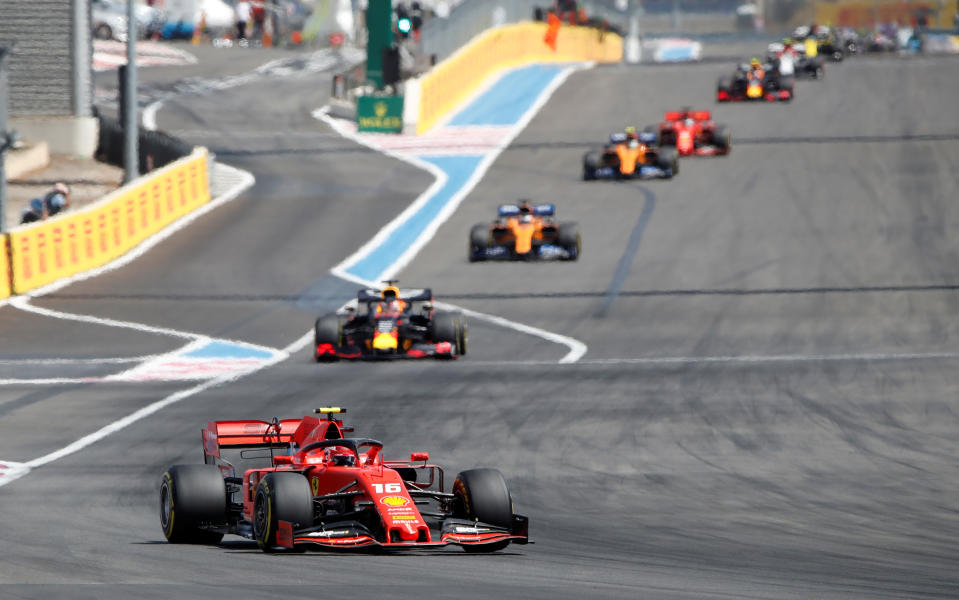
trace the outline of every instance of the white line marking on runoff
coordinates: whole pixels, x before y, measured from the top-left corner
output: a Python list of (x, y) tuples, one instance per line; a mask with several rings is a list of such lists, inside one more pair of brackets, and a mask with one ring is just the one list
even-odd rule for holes
[(458, 310), (468, 317), (488, 322), (498, 326), (511, 329), (569, 347), (569, 352), (558, 361), (559, 364), (576, 363), (586, 354), (588, 348), (585, 344), (574, 338), (516, 322), (505, 318), (475, 311), (458, 306), (437, 301), (436, 306), (445, 307)]

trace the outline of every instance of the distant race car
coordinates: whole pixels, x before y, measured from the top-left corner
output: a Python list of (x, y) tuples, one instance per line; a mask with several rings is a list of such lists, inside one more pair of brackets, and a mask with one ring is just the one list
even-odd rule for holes
[(777, 70), (771, 65), (764, 65), (761, 69), (753, 70), (748, 63), (739, 66), (733, 75), (720, 77), (717, 84), (717, 102), (744, 101), (791, 101), (794, 96), (794, 78), (790, 76), (780, 76)]
[(366, 438), (343, 437), (354, 430), (335, 417), (344, 410), (334, 407), (315, 409), (314, 414), (297, 419), (211, 421), (202, 431), (204, 464), (172, 465), (162, 476), (159, 489), (160, 523), (169, 543), (194, 544), (218, 544), (226, 533), (255, 540), (265, 553), (280, 549), (381, 547), (392, 550), (417, 549), (456, 545), (469, 552), (486, 553), (503, 549), (511, 543), (528, 544), (528, 518), (512, 512), (512, 500), (506, 480), (498, 470), (487, 468), (460, 471), (447, 492), (443, 468), (430, 462), (427, 452), (413, 452), (408, 460), (385, 460), (382, 442)]
[(544, 259), (577, 260), (581, 250), (581, 240), (578, 225), (574, 223), (558, 223), (554, 220), (555, 208), (553, 204), (541, 204), (533, 205), (527, 202), (516, 204), (499, 205), (498, 218), (493, 222), (474, 225), (471, 230), (468, 257), (470, 261)]
[(679, 173), (678, 154), (674, 148), (661, 148), (655, 145), (656, 137), (654, 132), (644, 132), (637, 135), (630, 128), (625, 132), (618, 132), (611, 134), (608, 144), (600, 151), (590, 151), (585, 154), (583, 160), (583, 180), (608, 179), (629, 179), (672, 178)]
[(712, 122), (710, 111), (694, 111), (685, 109), (680, 111), (673, 111), (665, 113), (663, 121), (653, 131), (658, 135), (658, 142), (661, 147), (675, 148), (681, 156), (698, 155), (710, 156), (728, 154), (730, 150), (730, 135), (725, 126)]
[(805, 44), (798, 42), (786, 44), (786, 43), (775, 42), (768, 45), (766, 63), (772, 65), (781, 78), (791, 76), (797, 79), (823, 79), (825, 75), (825, 59), (821, 56), (808, 56), (805, 51)]
[(465, 317), (456, 313), (434, 311), (432, 291), (428, 289), (400, 291), (390, 280), (381, 291), (367, 289), (359, 290), (355, 304), (348, 305), (343, 312), (321, 316), (316, 320), (314, 330), (314, 358), (319, 362), (335, 361), (339, 359), (356, 360), (414, 358), (443, 358), (454, 359), (467, 353), (468, 324)]

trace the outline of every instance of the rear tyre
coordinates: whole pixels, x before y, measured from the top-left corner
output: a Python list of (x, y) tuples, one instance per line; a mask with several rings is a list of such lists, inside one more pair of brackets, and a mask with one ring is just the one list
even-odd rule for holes
[(489, 245), (489, 225), (485, 224), (477, 224), (472, 227), (470, 235), (470, 242), (468, 258), (470, 262), (482, 261), (486, 259), (486, 251)]
[(565, 249), (569, 255), (567, 260), (576, 261), (581, 251), (581, 237), (577, 223), (564, 223), (559, 225), (558, 238), (559, 245)]
[(660, 149), (657, 159), (657, 164), (660, 168), (665, 170), (668, 169), (671, 171), (671, 177), (676, 176), (679, 172), (679, 166), (678, 153), (676, 149), (667, 147)]
[[(316, 320), (314, 328), (314, 349), (322, 344), (329, 344), (339, 348), (342, 344), (342, 326), (338, 316), (334, 314), (320, 317)], [(336, 359), (326, 356), (317, 357), (317, 361), (330, 361)]]
[(172, 466), (163, 474), (160, 484), (159, 505), (161, 526), (167, 540), (171, 543), (198, 544), (217, 544), (222, 538), (224, 534), (206, 530), (200, 527), (205, 524), (224, 524), (227, 517), (226, 487), (218, 466), (205, 465), (180, 465)]
[(294, 529), (313, 526), (313, 502), (311, 489), (307, 478), (298, 473), (288, 472), (274, 472), (265, 476), (257, 486), (254, 502), (254, 536), (260, 548), (265, 552), (272, 552), (277, 544), (277, 536), (278, 522), (282, 520), (293, 524)]
[(596, 180), (596, 170), (601, 167), (602, 159), (601, 153), (596, 151), (590, 151), (585, 154), (583, 160), (583, 181)]
[[(458, 474), (453, 484), (452, 491), (454, 495), (453, 517), (481, 522), (510, 530), (512, 526), (512, 501), (505, 478), (498, 470), (487, 468), (466, 470)], [(500, 550), (508, 546), (509, 540), (485, 545), (480, 546), (463, 546), (467, 552), (485, 553)]]

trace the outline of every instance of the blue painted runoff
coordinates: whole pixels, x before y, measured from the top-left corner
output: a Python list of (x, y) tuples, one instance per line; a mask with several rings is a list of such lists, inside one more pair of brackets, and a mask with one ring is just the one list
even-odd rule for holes
[[(440, 168), (447, 176), (447, 181), (423, 206), (398, 227), (376, 248), (346, 270), (350, 275), (369, 281), (379, 281), (382, 273), (394, 263), (398, 256), (418, 240), (443, 209), (459, 191), (463, 189), (485, 157), (484, 155), (438, 156), (423, 155), (418, 157)], [(523, 67), (507, 72), (488, 90), (454, 116), (449, 125), (457, 126), (470, 125), (515, 125), (530, 109), (543, 92), (567, 66), (560, 64), (548, 64)]]
[(269, 359), (274, 357), (274, 354), (268, 351), (222, 341), (213, 341), (201, 347), (182, 355), (182, 356), (194, 358), (225, 358), (248, 359), (252, 358), (259, 359)]
[(530, 108), (544, 90), (567, 65), (561, 64), (537, 64), (508, 71), (492, 86), (461, 111), (449, 122), (450, 126), (512, 125), (517, 123)]
[(370, 281), (376, 281), (387, 268), (394, 263), (401, 253), (418, 239), (440, 211), (450, 202), (452, 198), (466, 183), (473, 174), (484, 156), (440, 156), (438, 157), (419, 157), (425, 161), (436, 165), (446, 173), (448, 178), (445, 184), (415, 213), (393, 231), (387, 239), (369, 254), (347, 270), (348, 274)]

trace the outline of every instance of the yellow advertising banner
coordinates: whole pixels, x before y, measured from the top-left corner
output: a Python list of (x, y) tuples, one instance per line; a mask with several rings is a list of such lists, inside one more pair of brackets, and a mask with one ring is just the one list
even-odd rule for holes
[(0, 234), (0, 299), (6, 298), (11, 295), (10, 278), (8, 252), (8, 241), (7, 236)]
[(622, 61), (623, 39), (618, 35), (587, 27), (561, 26), (555, 35), (547, 36), (549, 26), (544, 23), (522, 23), (494, 28), (482, 33), (422, 78), (417, 125), (417, 133), (421, 134), (429, 130), (445, 115), (473, 93), (490, 75), (502, 69), (537, 63), (594, 61), (604, 63)]
[(10, 232), (10, 255), (9, 259), (14, 293), (24, 293), (63, 278), (101, 266), (117, 258), (179, 218), (210, 201), (206, 149), (199, 148), (191, 155), (155, 171), (111, 193), (96, 203), (76, 212), (67, 213), (42, 222), (17, 228)]

